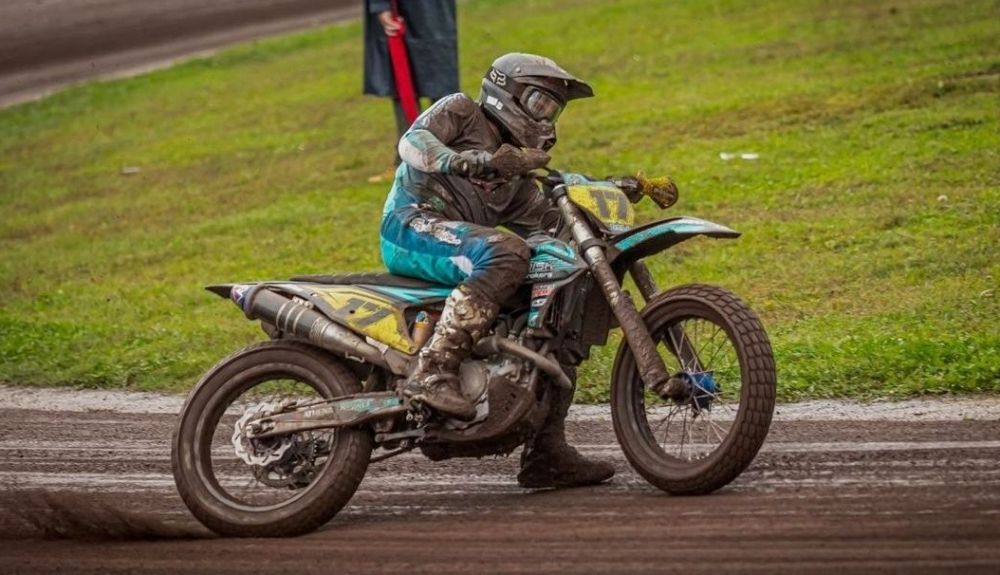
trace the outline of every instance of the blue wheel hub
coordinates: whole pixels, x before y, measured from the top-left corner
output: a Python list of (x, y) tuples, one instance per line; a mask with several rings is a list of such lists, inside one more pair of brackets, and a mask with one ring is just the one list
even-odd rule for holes
[(708, 372), (692, 373), (685, 372), (681, 374), (690, 391), (690, 396), (693, 403), (701, 410), (709, 410), (715, 395), (719, 390), (712, 374), (709, 370)]

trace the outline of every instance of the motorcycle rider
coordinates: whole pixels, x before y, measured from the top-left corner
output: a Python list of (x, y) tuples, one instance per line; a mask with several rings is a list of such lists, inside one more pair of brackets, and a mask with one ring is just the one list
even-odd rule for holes
[[(384, 207), (380, 233), (382, 259), (392, 273), (458, 286), (450, 293), (431, 340), (420, 350), (416, 368), (404, 384), (403, 393), (413, 401), (419, 401), (444, 414), (467, 421), (475, 417), (475, 407), (461, 394), (457, 368), (496, 318), (501, 303), (515, 292), (527, 273), (531, 250), (523, 238), (535, 233), (554, 235), (560, 215), (546, 200), (533, 179), (522, 175), (548, 162), (546, 151), (556, 143), (555, 122), (569, 101), (593, 96), (592, 88), (545, 57), (512, 52), (495, 60), (483, 79), (478, 102), (460, 92), (441, 99), (419, 117), (400, 140), (398, 150), (402, 161)], [(612, 477), (615, 469), (606, 462), (588, 460), (565, 442), (564, 422), (574, 391), (552, 387), (550, 410), (540, 432), (525, 445), (518, 481), (523, 487), (563, 487), (597, 484)], [(518, 235), (495, 230), (501, 224)], [(575, 369), (566, 374), (575, 380)]]

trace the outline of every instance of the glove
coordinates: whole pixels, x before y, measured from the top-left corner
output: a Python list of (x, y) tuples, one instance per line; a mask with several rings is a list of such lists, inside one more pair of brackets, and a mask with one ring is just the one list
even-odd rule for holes
[(644, 196), (649, 196), (660, 208), (665, 209), (676, 203), (679, 193), (675, 183), (669, 176), (654, 178), (647, 178), (641, 171), (637, 176), (613, 177), (606, 178), (625, 193), (632, 204), (638, 203)]
[(465, 177), (478, 177), (487, 175), (492, 171), (491, 164), (492, 155), (486, 151), (476, 150), (467, 150), (459, 153), (457, 158), (453, 158), (448, 170), (452, 174)]
[(662, 209), (668, 208), (677, 202), (679, 195), (679, 191), (673, 180), (668, 176), (664, 176), (652, 178), (648, 178), (640, 171), (636, 177), (641, 193), (649, 197)]
[(503, 178), (507, 178), (528, 173), (532, 170), (546, 166), (551, 158), (545, 151), (529, 148), (518, 148), (509, 144), (503, 144), (492, 157), (491, 164), (494, 170)]

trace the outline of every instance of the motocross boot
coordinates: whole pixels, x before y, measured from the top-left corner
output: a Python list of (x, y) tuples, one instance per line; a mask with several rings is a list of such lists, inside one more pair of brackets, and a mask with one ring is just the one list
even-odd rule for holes
[[(573, 390), (552, 387), (553, 395), (548, 414), (541, 429), (535, 437), (525, 445), (521, 455), (521, 469), (517, 477), (518, 484), (522, 487), (535, 489), (546, 488), (562, 488), (595, 485), (609, 480), (615, 473), (614, 466), (604, 461), (587, 459), (574, 448), (568, 445), (565, 436), (565, 426), (564, 421), (573, 397)], [(571, 375), (574, 368), (570, 368), (566, 374)]]
[(460, 364), (469, 354), (473, 346), (486, 331), (496, 316), (499, 306), (484, 295), (463, 285), (451, 292), (431, 338), (418, 354), (417, 366), (403, 385), (403, 395), (413, 401), (419, 401), (443, 414), (464, 420), (474, 419), (476, 414), (475, 407), (461, 392), (458, 370)]

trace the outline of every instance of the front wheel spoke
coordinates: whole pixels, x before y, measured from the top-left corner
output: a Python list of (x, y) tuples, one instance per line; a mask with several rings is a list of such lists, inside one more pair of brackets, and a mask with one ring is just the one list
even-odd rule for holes
[[(683, 345), (686, 337), (682, 324), (678, 324), (672, 329), (667, 329), (674, 347), (674, 351), (677, 358), (682, 369), (686, 371), (691, 371), (695, 369), (686, 362), (692, 358), (684, 358), (685, 355)], [(680, 341), (678, 342), (674, 331), (680, 331)]]
[[(708, 428), (712, 430), (715, 434), (720, 443), (724, 441), (725, 437), (729, 431), (723, 428), (710, 417), (705, 420), (709, 424)], [(723, 432), (720, 436), (720, 429)]]
[(701, 341), (702, 329), (702, 325), (703, 323), (700, 319), (694, 322), (694, 338), (689, 338), (689, 342), (693, 352), (695, 353), (697, 357), (700, 357), (700, 351), (697, 347), (697, 342)]
[[(717, 327), (710, 337), (698, 351), (699, 357), (704, 357), (704, 351), (707, 349), (718, 349), (718, 347), (715, 343), (716, 336), (722, 331), (718, 326), (714, 326)], [(712, 359), (715, 359), (713, 355), (706, 364), (702, 365), (703, 369), (707, 369), (707, 366), (710, 366)]]
[(680, 444), (679, 456), (684, 459), (684, 450), (685, 444), (688, 434), (688, 429), (687, 420), (688, 410), (684, 410), (684, 413), (682, 421), (681, 439)]
[(682, 328), (681, 337), (682, 346), (686, 342), (686, 349), (693, 356), (687, 359), (692, 363), (687, 368), (688, 371), (698, 371), (700, 367), (700, 360), (696, 352), (695, 347), (690, 337), (687, 334)]
[[(725, 336), (713, 350), (711, 355), (708, 361), (705, 365), (705, 369), (708, 370), (713, 363), (715, 359), (719, 352), (723, 350), (727, 343), (729, 343), (728, 337), (727, 339)], [(721, 331), (721, 328), (717, 328)]]
[[(663, 432), (663, 448), (666, 449), (666, 446), (669, 445), (669, 430), (674, 416), (679, 412), (679, 407), (674, 406), (668, 414), (660, 423), (661, 427), (665, 422), (666, 426)], [(655, 431), (654, 436), (655, 438)]]
[(677, 413), (678, 409), (675, 405), (666, 416), (660, 420), (660, 421), (653, 430), (654, 433), (660, 429), (664, 424), (664, 423), (668, 423), (670, 419)]

